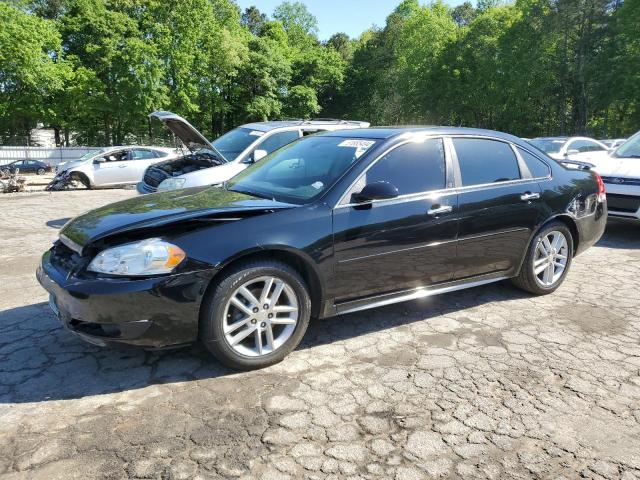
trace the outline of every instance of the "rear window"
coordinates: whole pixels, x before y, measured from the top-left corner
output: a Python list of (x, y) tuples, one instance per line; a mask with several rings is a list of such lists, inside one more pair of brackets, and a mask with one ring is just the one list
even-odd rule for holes
[(453, 142), (459, 162), (463, 186), (467, 186), (496, 183), (520, 179), (520, 173), (516, 156), (508, 143), (488, 139), (464, 138), (455, 138)]

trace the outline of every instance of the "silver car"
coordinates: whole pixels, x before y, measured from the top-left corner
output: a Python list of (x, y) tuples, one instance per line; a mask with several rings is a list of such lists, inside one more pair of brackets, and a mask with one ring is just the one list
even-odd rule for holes
[(155, 163), (176, 158), (180, 155), (180, 151), (172, 148), (141, 146), (114, 146), (87, 153), (79, 159), (58, 165), (53, 183), (68, 179), (81, 184), (88, 188), (105, 188), (138, 183), (148, 167)]

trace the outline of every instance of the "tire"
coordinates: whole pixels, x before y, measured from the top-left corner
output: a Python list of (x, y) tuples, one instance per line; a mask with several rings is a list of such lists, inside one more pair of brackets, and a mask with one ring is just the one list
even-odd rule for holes
[(37, 175), (41, 175), (40, 176), (45, 174), (45, 169), (43, 168), (38, 168), (36, 172)]
[(80, 182), (86, 189), (91, 190), (92, 188), (91, 184), (88, 178), (84, 174), (80, 173), (73, 173), (71, 179)]
[[(199, 338), (204, 345), (220, 362), (233, 369), (248, 370), (263, 368), (280, 362), (300, 343), (308, 327), (311, 309), (311, 303), (307, 285), (297, 271), (287, 264), (279, 261), (265, 259), (246, 262), (233, 267), (212, 285), (205, 296), (200, 312), (199, 327)], [(265, 303), (257, 307), (240, 291), (243, 287), (250, 291), (257, 303)], [(273, 310), (263, 308), (268, 306), (264, 298), (270, 301), (279, 289), (280, 291)], [(243, 338), (234, 347), (230, 344), (239, 338)], [(242, 308), (238, 307), (238, 299), (243, 302)], [(292, 310), (297, 307), (296, 311), (280, 312), (286, 309)], [(296, 317), (295, 324), (291, 324), (293, 317)], [(279, 282), (283, 282), (283, 287), (279, 288)], [(269, 338), (273, 347), (269, 349)], [(268, 283), (271, 277), (273, 283)], [(271, 332), (270, 339), (267, 331)]]
[[(570, 268), (574, 251), (573, 246), (573, 238), (571, 232), (563, 222), (553, 221), (540, 229), (533, 238), (529, 246), (522, 266), (519, 275), (512, 279), (512, 283), (518, 288), (536, 295), (545, 295), (554, 292), (563, 282)], [(552, 250), (552, 259), (548, 261), (549, 256), (544, 256), (548, 249), (546, 241), (557, 239), (556, 233), (562, 234), (566, 243), (566, 248)], [(536, 269), (541, 269), (545, 268), (536, 275)], [(560, 264), (564, 261), (564, 266), (560, 270)]]

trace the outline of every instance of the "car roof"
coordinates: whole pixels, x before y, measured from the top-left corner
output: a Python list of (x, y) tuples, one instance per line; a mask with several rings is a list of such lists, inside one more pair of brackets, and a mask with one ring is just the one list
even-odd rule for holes
[(297, 119), (292, 120), (281, 120), (262, 122), (257, 122), (241, 125), (240, 128), (245, 128), (265, 132), (280, 128), (284, 128), (300, 126), (305, 127), (312, 127), (316, 126), (320, 128), (324, 128), (328, 127), (332, 128), (349, 128), (368, 127), (370, 123), (352, 120), (330, 119), (313, 119), (309, 120)]
[(530, 139), (533, 140), (552, 141), (566, 141), (571, 137), (563, 137), (557, 136), (553, 137), (537, 137)]
[[(158, 146), (140, 145), (123, 145), (119, 146), (97, 147), (103, 151), (109, 151), (122, 149), (145, 148), (160, 150), (165, 151), (172, 151), (177, 149), (174, 147), (162, 147)], [(97, 154), (97, 149), (96, 152)]]
[(521, 138), (502, 132), (484, 129), (460, 127), (442, 126), (422, 126), (418, 127), (376, 127), (364, 129), (355, 129), (331, 131), (318, 133), (318, 135), (329, 136), (336, 136), (354, 138), (389, 139), (393, 137), (409, 134), (442, 135), (467, 135), (488, 136), (502, 139), (521, 144), (524, 142)]

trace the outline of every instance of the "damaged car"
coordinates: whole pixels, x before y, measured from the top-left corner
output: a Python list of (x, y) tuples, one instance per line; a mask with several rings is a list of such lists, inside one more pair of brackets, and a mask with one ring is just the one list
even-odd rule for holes
[(311, 318), (328, 317), (510, 279), (517, 287), (536, 295), (552, 294), (563, 282), (575, 257), (595, 243), (603, 233), (608, 215), (604, 185), (596, 172), (566, 168), (517, 137), (493, 131), (444, 127), (341, 130), (313, 135), (287, 145), (248, 167), (221, 187), (196, 187), (136, 197), (87, 212), (65, 224), (52, 248), (44, 254), (36, 276), (50, 295), (50, 306), (67, 329), (95, 344), (123, 343), (155, 348), (188, 344), (199, 339), (222, 363), (238, 369), (260, 368), (280, 361), (301, 342)]
[(77, 160), (67, 162), (58, 166), (54, 179), (47, 185), (46, 190), (53, 191), (83, 187), (88, 189), (101, 188), (111, 188), (128, 185), (134, 185), (138, 183), (149, 165), (179, 157), (180, 151), (174, 148), (142, 146), (112, 146), (89, 152)]
[(152, 113), (150, 117), (162, 121), (183, 143), (191, 151), (187, 155), (150, 166), (145, 172), (142, 180), (137, 187), (138, 192), (143, 194), (182, 188), (220, 184), (228, 180), (248, 167), (279, 148), (305, 136), (319, 132), (370, 127), (368, 122), (330, 119), (296, 120), (257, 122), (243, 125), (230, 131), (210, 142), (194, 127), (185, 119), (171, 112), (161, 111)]

